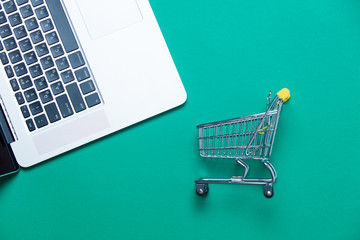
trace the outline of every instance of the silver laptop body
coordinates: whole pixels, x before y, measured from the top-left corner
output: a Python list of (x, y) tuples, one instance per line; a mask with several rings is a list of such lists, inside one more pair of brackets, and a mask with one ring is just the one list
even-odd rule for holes
[(186, 93), (157, 23), (148, 0), (101, 0), (11, 0), (0, 2), (0, 37), (1, 41), (0, 52), (0, 104), (5, 116), (9, 133), (7, 139), (18, 163), (25, 168), (53, 157), (138, 122), (180, 105), (186, 101)]

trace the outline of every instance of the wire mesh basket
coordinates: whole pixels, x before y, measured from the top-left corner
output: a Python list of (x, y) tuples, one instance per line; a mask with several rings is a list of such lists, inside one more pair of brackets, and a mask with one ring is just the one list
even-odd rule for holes
[[(244, 172), (243, 176), (234, 176), (228, 179), (206, 179), (204, 178), (196, 180), (196, 193), (201, 196), (207, 195), (209, 189), (208, 183), (226, 184), (241, 184), (264, 185), (264, 195), (268, 198), (273, 197), (273, 184), (277, 177), (275, 169), (269, 160), (271, 154), (282, 105), (290, 98), (290, 93), (288, 89), (282, 89), (271, 101), (271, 91), (267, 99), (267, 108), (266, 112), (238, 118), (198, 125), (198, 131), (199, 149), (201, 157), (220, 158), (231, 158), (244, 167)], [(271, 174), (271, 178), (267, 179), (252, 179), (246, 178), (249, 170), (248, 164), (244, 160), (249, 159), (262, 161)]]

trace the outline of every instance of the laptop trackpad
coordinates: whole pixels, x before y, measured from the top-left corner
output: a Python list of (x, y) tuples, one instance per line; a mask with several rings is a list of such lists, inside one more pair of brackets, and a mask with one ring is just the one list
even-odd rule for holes
[(122, 29), (141, 21), (143, 18), (140, 11), (138, 6), (135, 0), (102, 0), (98, 1), (80, 0), (76, 0), (86, 26), (90, 36), (94, 40), (105, 36)]
[(94, 136), (101, 133), (110, 127), (110, 125), (105, 113), (104, 110), (100, 110), (73, 120), (68, 123), (47, 131), (34, 137), (33, 139), (37, 150), (40, 155), (48, 153), (70, 145), (75, 144), (79, 141), (89, 140), (89, 138), (94, 139)]

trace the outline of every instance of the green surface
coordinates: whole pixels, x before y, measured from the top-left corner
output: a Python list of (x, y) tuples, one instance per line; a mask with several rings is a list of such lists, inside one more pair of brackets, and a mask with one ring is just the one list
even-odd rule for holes
[[(360, 103), (359, 99), (360, 75), (360, 2), (356, 0), (297, 0), (288, 2), (279, 0), (239, 1), (150, 0), (188, 94), (188, 100), (183, 106), (35, 167), (21, 171), (16, 175), (0, 180), (0, 240), (35, 239), (282, 239), (360, 239), (359, 137)], [(218, 161), (200, 158), (197, 149), (197, 124), (247, 115), (263, 111), (268, 90), (277, 91), (284, 87), (291, 89), (292, 98), (283, 108), (271, 160), (278, 172), (278, 181), (274, 184), (275, 196), (269, 200), (264, 197), (260, 186), (243, 186), (211, 185), (209, 195), (204, 200), (194, 193), (194, 179), (201, 177), (226, 177), (239, 173), (241, 169), (228, 161)]]

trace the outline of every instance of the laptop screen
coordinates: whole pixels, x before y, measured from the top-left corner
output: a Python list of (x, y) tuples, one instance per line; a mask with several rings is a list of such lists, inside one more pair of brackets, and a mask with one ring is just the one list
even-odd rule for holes
[(15, 160), (12, 152), (9, 145), (6, 142), (3, 134), (1, 130), (0, 145), (0, 176), (6, 175), (11, 173), (13, 172), (15, 172), (20, 168)]
[(0, 105), (0, 177), (15, 172), (19, 169), (19, 166), (15, 159), (15, 158), (10, 146), (10, 143), (12, 139), (12, 136), (5, 119), (3, 110), (2, 109)]

